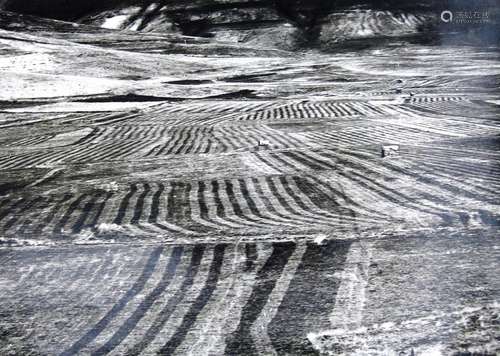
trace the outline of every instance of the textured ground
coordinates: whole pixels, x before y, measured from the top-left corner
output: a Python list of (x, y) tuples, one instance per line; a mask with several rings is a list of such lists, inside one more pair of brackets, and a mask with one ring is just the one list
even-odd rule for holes
[[(499, 311), (500, 137), (500, 65), (498, 48), (428, 46), (405, 43), (331, 55), (312, 53), (294, 54), (189, 38), (98, 30), (81, 26), (73, 32), (63, 23), (19, 21), (21, 26), (4, 25), (0, 33), (0, 239), (0, 351), (1, 355), (144, 354), (238, 355), (375, 354), (450, 354), (462, 352), (500, 353)], [(381, 158), (381, 146), (399, 144), (399, 153)], [(177, 54), (165, 54), (173, 47)]]

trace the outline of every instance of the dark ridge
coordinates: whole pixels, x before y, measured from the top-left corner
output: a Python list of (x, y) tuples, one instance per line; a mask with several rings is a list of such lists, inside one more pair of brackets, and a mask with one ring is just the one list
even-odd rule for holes
[(41, 101), (0, 101), (0, 113), (2, 110), (11, 109), (24, 108), (46, 104), (47, 104), (47, 102)]
[(267, 77), (275, 75), (277, 73), (262, 73), (264, 74), (246, 75), (241, 75), (235, 76), (228, 78), (224, 79), (224, 81), (229, 82), (244, 82), (248, 80), (253, 80), (265, 77)]
[(86, 99), (76, 100), (76, 102), (96, 103), (115, 102), (138, 102), (161, 101), (181, 101), (186, 99), (179, 98), (167, 97), (162, 97), (142, 95), (130, 93), (125, 95), (118, 95), (102, 97), (95, 97)]
[(345, 266), (347, 254), (351, 245), (351, 241), (329, 241), (324, 245), (308, 244), (306, 250), (275, 316), (269, 325), (269, 336), (276, 352), (280, 355), (315, 355), (319, 354), (312, 346), (306, 336), (309, 331), (329, 328), (329, 316), (334, 305), (337, 292), (340, 284), (332, 277), (336, 271), (341, 270)]
[(226, 340), (226, 355), (256, 355), (257, 351), (251, 336), (251, 326), (257, 319), (282, 272), (296, 248), (295, 243), (274, 243), (272, 253), (262, 268), (257, 272), (256, 279), (256, 286), (253, 290), (246, 304), (242, 309), (240, 322), (237, 329), (228, 336)]
[(273, 7), (274, 0), (246, 1), (242, 0), (238, 1), (239, 0), (228, 1), (223, 3), (214, 0), (194, 1), (167, 1), (169, 0), (163, 2), (174, 8), (171, 11), (167, 10), (167, 13), (179, 14), (185, 12), (196, 14), (200, 14), (217, 11), (236, 9), (243, 9), (267, 7)]
[(182, 300), (186, 291), (192, 286), (199, 269), (203, 255), (205, 251), (205, 247), (201, 245), (195, 245), (191, 254), (191, 260), (183, 279), (182, 285), (177, 290), (168, 300), (166, 305), (156, 316), (155, 320), (146, 332), (142, 339), (126, 352), (126, 356), (133, 356), (140, 355), (155, 338), (158, 333), (159, 333), (174, 311), (177, 306)]
[(257, 98), (254, 91), (246, 89), (233, 92), (222, 94), (203, 97), (195, 98), (162, 97), (142, 95), (138, 94), (115, 95), (103, 97), (94, 97), (85, 99), (75, 100), (75, 102), (95, 103), (118, 102), (176, 102), (190, 100), (216, 99), (253, 98)]
[(212, 262), (210, 266), (208, 277), (203, 288), (196, 299), (192, 303), (187, 313), (184, 317), (180, 326), (176, 329), (174, 334), (163, 346), (158, 353), (164, 355), (172, 355), (180, 345), (181, 345), (189, 331), (195, 322), (198, 315), (209, 301), (217, 286), (217, 283), (220, 277), (222, 267), (226, 248), (225, 244), (219, 244), (214, 247), (214, 253)]
[(169, 259), (169, 262), (164, 270), (162, 278), (155, 288), (150, 292), (132, 314), (119, 328), (107, 342), (94, 352), (91, 355), (104, 355), (109, 353), (113, 350), (128, 336), (158, 299), (165, 291), (170, 284), (175, 274), (183, 253), (183, 247), (175, 247)]
[[(140, 6), (141, 10), (126, 21), (129, 25), (137, 19), (140, 23), (137, 29), (142, 30), (159, 18), (172, 24), (173, 28), (188, 36), (195, 36), (200, 39), (214, 37), (222, 31), (242, 31), (243, 37), (245, 32), (254, 30), (265, 31), (268, 26), (274, 29), (285, 23), (293, 24), (297, 33), (293, 36), (296, 48), (319, 48), (331, 50), (345, 50), (342, 44), (333, 43), (323, 44), (320, 38), (324, 26), (331, 14), (354, 9), (389, 10), (394, 13), (425, 13), (436, 18), (445, 9), (453, 11), (485, 11), (491, 9), (493, 17), (497, 17), (498, 0), (485, 0), (470, 2), (462, 0), (431, 0), (409, 1), (385, 0), (332, 1), (328, 0), (261, 0), (255, 1), (233, 0), (199, 0), (195, 1), (153, 0), (107, 0), (103, 2), (95, 0), (81, 1), (55, 0), (4, 0), (0, 10), (14, 11), (20, 13), (73, 22), (83, 21), (87, 19), (130, 6)], [(412, 36), (398, 40), (428, 43), (467, 44), (483, 45), (488, 44), (497, 44), (500, 39), (500, 31), (497, 19), (492, 19), (491, 23), (480, 25), (446, 24), (430, 20), (420, 26), (419, 36)], [(343, 42), (352, 42), (350, 50), (370, 47), (399, 39), (388, 36), (376, 35), (377, 38), (361, 39), (353, 38)], [(53, 24), (53, 27), (69, 28), (70, 24)], [(169, 51), (183, 51), (186, 49), (170, 47)], [(8, 21), (0, 21), (5, 24), (9, 25)], [(154, 4), (153, 10), (147, 10)]]
[[(321, 16), (331, 11), (354, 6), (366, 6), (379, 9), (396, 9), (400, 8), (409, 9), (417, 9), (435, 7), (464, 5), (462, 1), (457, 0), (453, 1), (428, 0), (414, 1), (386, 0), (337, 1), (323, 0), (290, 0), (228, 1), (222, 2), (213, 0), (191, 1), (157, 0), (107, 0), (103, 1), (99, 0), (73, 1), (63, 0), (6, 0), (3, 5), (3, 9), (15, 12), (62, 20), (73, 21), (93, 13), (128, 6), (141, 6), (145, 8), (156, 2), (169, 7), (166, 12), (174, 17), (187, 12), (195, 15), (218, 11), (236, 9), (264, 8), (277, 9), (281, 14), (303, 26), (311, 26)], [(496, 6), (496, 0), (484, 0), (482, 1), (474, 1), (471, 6)]]
[(60, 0), (32, 0), (28, 1), (22, 0), (8, 0), (3, 4), (3, 9), (10, 11), (26, 14), (61, 20), (74, 21), (92, 12), (103, 10), (112, 9), (121, 5), (131, 5), (136, 4), (141, 1), (133, 0), (107, 0), (103, 1), (99, 0), (74, 1)]
[(193, 85), (210, 84), (214, 82), (210, 80), (177, 80), (175, 81), (164, 82), (167, 84), (184, 85)]
[(244, 89), (245, 90), (241, 90), (229, 93), (212, 96), (206, 97), (208, 100), (208, 98), (213, 99), (230, 99), (251, 98), (258, 98), (257, 94), (256, 96), (254, 90)]
[(84, 335), (68, 349), (60, 354), (60, 356), (67, 356), (76, 354), (97, 337), (128, 303), (138, 294), (142, 291), (147, 282), (150, 278), (163, 251), (163, 247), (158, 247), (151, 252), (141, 274), (134, 284), (103, 318), (90, 330)]

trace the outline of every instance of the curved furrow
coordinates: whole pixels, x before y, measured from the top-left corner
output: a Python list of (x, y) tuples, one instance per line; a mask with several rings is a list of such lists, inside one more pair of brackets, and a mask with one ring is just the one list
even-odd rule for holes
[(208, 280), (209, 283), (213, 283), (213, 291), (211, 297), (207, 299), (205, 305), (197, 312), (196, 319), (176, 348), (175, 354), (202, 354), (207, 353), (207, 349), (203, 348), (204, 341), (211, 342), (222, 337), (221, 333), (217, 332), (225, 321), (222, 316), (227, 313), (230, 306), (238, 300), (234, 293), (234, 286), (238, 283), (243, 267), (242, 261), (245, 257), (244, 253), (239, 244), (235, 244), (226, 246), (221, 264), (219, 278), (212, 281)]
[(329, 221), (326, 221), (322, 219), (316, 219), (315, 217), (311, 217), (309, 213), (300, 209), (295, 206), (286, 192), (284, 192), (280, 184), (274, 182), (272, 177), (264, 177), (256, 179), (258, 180), (260, 189), (267, 198), (273, 208), (273, 210), (278, 212), (281, 216), (292, 219), (307, 225), (320, 226), (328, 226), (337, 227)]
[(72, 355), (83, 350), (88, 350), (90, 346), (95, 344), (95, 341), (110, 324), (113, 321), (118, 317), (122, 311), (132, 308), (137, 301), (136, 296), (142, 291), (150, 285), (151, 278), (154, 274), (163, 251), (163, 247), (156, 247), (150, 254), (142, 270), (141, 274), (137, 279), (132, 288), (127, 291), (116, 303), (112, 308), (108, 310), (104, 316), (88, 330), (68, 348), (60, 354), (61, 356), (66, 355)]
[(67, 203), (69, 203), (74, 196), (74, 195), (70, 193), (66, 193), (62, 198), (52, 205), (51, 209), (43, 213), (39, 218), (39, 223), (35, 226), (34, 231), (34, 236), (40, 235), (43, 233), (49, 233), (49, 229), (52, 232), (57, 220), (59, 216), (62, 216), (64, 210), (63, 210)]
[(54, 197), (50, 196), (46, 197), (42, 197), (41, 204), (34, 209), (23, 217), (23, 221), (17, 224), (18, 228), (16, 229), (15, 233), (21, 236), (25, 236), (34, 235), (36, 238), (35, 230), (39, 223), (41, 218), (45, 214), (46, 210), (50, 208), (54, 202)]
[(173, 147), (171, 150), (167, 151), (167, 154), (180, 154), (186, 146), (190, 141), (195, 139), (196, 135), (195, 130), (196, 132), (196, 127), (190, 127), (186, 126), (184, 129), (182, 137)]
[(252, 177), (254, 178), (246, 178), (248, 188), (251, 193), (256, 204), (256, 206), (263, 215), (267, 215), (272, 221), (275, 221), (282, 225), (294, 228), (301, 226), (307, 225), (307, 223), (295, 218), (286, 212), (280, 211), (280, 209), (274, 207), (273, 202), (264, 190), (262, 190), (266, 188), (261, 186), (261, 183), (258, 178)]
[(205, 191), (207, 188), (205, 182), (201, 181), (193, 183), (192, 188), (190, 191), (189, 199), (190, 203), (190, 213), (189, 220), (207, 229), (212, 230), (220, 230), (224, 228), (224, 227), (217, 223), (212, 221), (208, 214), (209, 210), (207, 203), (207, 200), (205, 196)]
[(164, 300), (158, 312), (152, 316), (149, 325), (145, 330), (141, 338), (129, 346), (125, 354), (129, 356), (143, 354), (152, 354), (157, 353), (159, 346), (163, 344), (160, 340), (167, 340), (175, 330), (173, 323), (178, 321), (187, 311), (186, 309), (190, 303), (181, 304), (184, 296), (189, 293), (194, 299), (199, 292), (199, 286), (203, 284), (207, 277), (208, 271), (207, 267), (213, 257), (212, 249), (199, 245), (195, 245), (191, 253), (189, 264), (180, 281), (182, 283), (176, 285), (176, 290)]
[(252, 186), (257, 193), (257, 196), (262, 203), (265, 208), (265, 212), (269, 214), (274, 220), (283, 221), (290, 224), (310, 224), (310, 222), (304, 219), (300, 216), (295, 214), (291, 211), (286, 209), (271, 191), (264, 177), (253, 177), (252, 180), (253, 183)]
[[(280, 277), (283, 276), (288, 263), (296, 250), (295, 244), (291, 243), (274, 243), (272, 253), (261, 268), (256, 272), (255, 281), (256, 286), (253, 289), (246, 304), (242, 307), (240, 321), (237, 328), (226, 337), (225, 355), (248, 354), (258, 354), (258, 347), (254, 341), (253, 329), (254, 325), (262, 325), (266, 328), (267, 324), (262, 318), (259, 320), (260, 315), (267, 317), (261, 312), (270, 309), (270, 305), (277, 298), (283, 298), (284, 288), (276, 288)], [(278, 295), (271, 299), (273, 292)]]
[(125, 159), (134, 157), (134, 155), (141, 151), (151, 143), (147, 142), (130, 142), (124, 141), (124, 143), (118, 144), (114, 144), (105, 148), (102, 148), (96, 151), (91, 152), (87, 152), (83, 155), (75, 159), (71, 160), (71, 162), (99, 161)]
[(121, 225), (124, 223), (128, 208), (131, 203), (130, 202), (132, 198), (136, 195), (138, 188), (137, 189), (137, 184), (133, 183), (131, 185), (130, 183), (130, 188), (121, 200), (117, 211), (116, 214), (113, 219), (113, 224), (117, 225)]
[(346, 206), (344, 206), (342, 210), (336, 207), (334, 208), (330, 205), (325, 206), (328, 202), (328, 198), (323, 195), (318, 196), (318, 191), (310, 191), (316, 187), (310, 186), (309, 182), (296, 176), (283, 176), (285, 177), (280, 177), (282, 181), (285, 180), (286, 184), (295, 200), (303, 206), (309, 211), (313, 212), (318, 215), (328, 218), (338, 219), (347, 224), (361, 223), (370, 224), (376, 224), (385, 220), (383, 219), (366, 216), (357, 216), (353, 210)]
[(161, 221), (161, 225), (166, 225), (175, 230), (190, 234), (206, 231), (207, 227), (199, 221), (192, 220), (198, 209), (198, 205), (197, 198), (192, 201), (194, 190), (196, 195), (197, 182), (171, 182), (168, 189), (168, 193), (165, 200), (166, 204), (165, 208), (166, 212), (160, 215), (165, 217)]
[(356, 164), (351, 160), (340, 158), (338, 154), (334, 156), (330, 156), (326, 153), (322, 154), (332, 158), (337, 159), (339, 163), (354, 168), (347, 173), (341, 171), (337, 171), (336, 174), (341, 175), (358, 183), (367, 188), (372, 190), (389, 201), (406, 208), (424, 213), (434, 215), (441, 218), (446, 223), (450, 223), (450, 211), (441, 207), (439, 200), (436, 204), (436, 197), (432, 197), (428, 195), (423, 191), (419, 191), (421, 195), (426, 195), (425, 203), (420, 200), (416, 204), (415, 198), (383, 184), (376, 179), (372, 177), (374, 174), (383, 177), (381, 174), (374, 171), (368, 166)]
[(196, 137), (190, 144), (186, 149), (186, 152), (192, 154), (197, 154), (204, 153), (204, 152), (206, 148), (206, 144), (208, 140), (213, 137), (213, 128), (214, 127), (211, 126), (207, 127), (198, 127), (198, 129)]
[(95, 193), (97, 194), (92, 194), (91, 198), (84, 204), (80, 213), (80, 215), (72, 225), (71, 228), (72, 233), (77, 234), (81, 232), (84, 227), (84, 225), (88, 218), (101, 195), (100, 193)]
[[(428, 161), (421, 165), (421, 167), (428, 167), (428, 172), (432, 172), (437, 176), (445, 178), (446, 180), (450, 180), (458, 183), (463, 182), (461, 183), (468, 182), (464, 186), (471, 189), (476, 192), (481, 199), (488, 199), (482, 194), (496, 194), (500, 187), (500, 179), (495, 179), (496, 175), (493, 175), (489, 178), (479, 172), (475, 173), (475, 168), (470, 168), (468, 169), (459, 165), (451, 165), (440, 163), (433, 163)], [(458, 172), (462, 175), (459, 180), (456, 176)], [(467, 180), (463, 178), (468, 178)], [(471, 182), (472, 179), (474, 183)]]
[[(365, 191), (370, 192), (370, 196), (374, 194), (387, 203), (393, 204), (414, 210), (419, 212), (436, 216), (448, 222), (449, 220), (448, 211), (441, 211), (438, 206), (437, 212), (434, 207), (428, 208), (424, 206), (423, 208), (417, 204), (413, 204), (414, 199), (403, 195), (398, 192), (383, 185), (372, 179), (365, 178), (365, 174), (360, 174), (356, 171), (350, 170), (348, 172), (339, 169), (334, 170), (335, 174), (336, 175), (344, 178), (351, 183), (355, 183), (359, 193)], [(327, 168), (317, 165), (320, 164), (326, 164), (330, 165), (330, 169), (335, 169), (335, 166), (326, 161), (311, 157), (302, 152), (299, 155), (295, 153), (291, 156), (294, 158), (300, 160), (301, 163), (308, 163), (311, 168), (323, 170)], [(343, 167), (348, 167), (350, 162), (346, 161), (338, 163)], [(334, 159), (338, 158), (332, 157)]]
[(154, 194), (149, 183), (140, 184), (141, 189), (139, 189), (140, 192), (136, 196), (135, 206), (133, 200), (130, 204), (134, 207), (130, 209), (130, 222), (129, 220), (130, 227), (136, 228), (144, 231), (149, 234), (171, 232), (175, 231), (164, 224), (159, 224), (151, 220), (151, 204)]
[(291, 159), (301, 163), (308, 166), (313, 169), (318, 170), (336, 170), (339, 168), (335, 159), (328, 160), (322, 159), (315, 152), (310, 150), (306, 152), (302, 151), (294, 151), (284, 152), (284, 156), (286, 156)]
[(257, 287), (256, 282), (257, 271), (266, 263), (272, 252), (272, 246), (259, 246), (253, 243), (239, 244), (238, 243), (235, 256), (231, 259), (233, 260), (232, 269), (230, 272), (231, 278), (229, 285), (225, 290), (215, 308), (211, 318), (208, 325), (213, 325), (209, 328), (215, 333), (207, 333), (194, 343), (192, 350), (193, 353), (208, 352), (206, 353), (221, 355), (225, 354), (226, 342), (227, 335), (235, 331), (240, 321), (241, 317), (242, 306), (247, 303), (252, 293), (253, 289)]
[(3, 159), (3, 163), (0, 159), (0, 168), (5, 169), (21, 169), (39, 165), (46, 163), (50, 157), (55, 153), (51, 152), (47, 152), (43, 150), (40, 152), (31, 152), (16, 154), (12, 156), (7, 156), (7, 158)]
[(197, 296), (191, 303), (180, 320), (180, 324), (173, 330), (174, 332), (167, 338), (163, 339), (163, 344), (157, 353), (161, 354), (174, 354), (178, 348), (182, 345), (188, 334), (190, 329), (193, 328), (200, 314), (209, 302), (216, 289), (218, 281), (220, 277), (227, 246), (223, 244), (218, 244), (213, 249), (213, 259), (209, 265), (209, 269), (205, 281), (200, 286), (199, 294)]
[(16, 147), (24, 147), (35, 146), (44, 143), (44, 142), (49, 140), (55, 136), (53, 135), (38, 135), (36, 136), (32, 136), (19, 140), (9, 143), (9, 146)]
[[(338, 223), (344, 223), (344, 220), (350, 220), (350, 217), (348, 215), (344, 216), (339, 215), (323, 209), (311, 200), (309, 196), (306, 192), (302, 184), (300, 189), (294, 180), (289, 176), (279, 176), (279, 181), (284, 190), (291, 198), (295, 205), (303, 211), (314, 214), (319, 220), (321, 218), (331, 220), (329, 219), (342, 220)], [(352, 220), (351, 220), (350, 223), (357, 222)]]
[(224, 148), (224, 152), (232, 151), (237, 150), (240, 148), (245, 147), (245, 145), (242, 137), (239, 137), (235, 135), (223, 135), (221, 136), (216, 133), (215, 132), (214, 136), (218, 143), (220, 143), (223, 148)]
[(119, 224), (117, 220), (123, 221), (123, 218), (116, 218), (123, 214), (122, 207), (124, 199), (130, 194), (129, 185), (124, 185), (120, 184), (115, 188), (105, 192), (107, 198), (109, 195), (109, 199), (106, 199), (106, 203), (103, 208), (101, 212), (98, 220), (96, 221), (95, 230), (99, 233), (107, 231), (109, 229), (117, 228)]
[(235, 193), (235, 189), (233, 183), (228, 180), (225, 180), (220, 182), (221, 189), (220, 191), (222, 199), (226, 206), (226, 210), (229, 214), (233, 220), (237, 221), (241, 224), (259, 229), (260, 228), (268, 228), (269, 226), (263, 223), (263, 221), (253, 216), (249, 216), (244, 214), (241, 206)]
[(107, 115), (98, 119), (93, 120), (95, 126), (113, 124), (121, 122), (128, 120), (136, 119), (141, 115), (134, 113), (124, 112), (122, 113), (115, 113)]
[(208, 215), (211, 220), (223, 226), (238, 230), (247, 228), (252, 225), (252, 224), (236, 220), (228, 214), (229, 209), (232, 209), (229, 206), (229, 201), (222, 196), (220, 184), (218, 181), (214, 180), (213, 181), (207, 182), (208, 188), (205, 192), (205, 196), (207, 203), (208, 211)]
[[(379, 210), (371, 208), (364, 203), (366, 199), (360, 199), (360, 203), (355, 201), (356, 196), (348, 196), (340, 183), (335, 181), (337, 187), (333, 187), (331, 180), (322, 178), (315, 175), (309, 175), (299, 179), (304, 179), (311, 183), (314, 188), (319, 190), (325, 195), (325, 200), (320, 201), (323, 204), (332, 200), (333, 200), (338, 210), (344, 214), (342, 215), (354, 216), (359, 215), (368, 217), (373, 219), (377, 219), (389, 221), (395, 219), (392, 215), (382, 212)], [(337, 203), (340, 200), (344, 204)]]
[(100, 223), (104, 222), (103, 217), (104, 213), (108, 208), (109, 203), (111, 199), (115, 196), (115, 192), (106, 192), (97, 203), (95, 207), (84, 224), (82, 229), (90, 229), (95, 232), (97, 232), (100, 225)]
[[(425, 194), (425, 189), (431, 189), (436, 188), (435, 194), (438, 196), (449, 195), (448, 201), (439, 201), (440, 204), (450, 205), (451, 201), (455, 200), (457, 193), (466, 197), (478, 200), (489, 200), (488, 196), (482, 194), (476, 191), (477, 196), (472, 195), (475, 193), (468, 193), (467, 190), (459, 189), (456, 186), (461, 186), (463, 181), (453, 176), (453, 174), (449, 175), (441, 174), (432, 168), (433, 169), (426, 170), (425, 175), (420, 173), (413, 176), (422, 183), (426, 183), (426, 187), (419, 188), (418, 190)], [(403, 176), (408, 176), (409, 171), (388, 162), (375, 169), (375, 166), (370, 168), (382, 175), (388, 176), (394, 173)], [(363, 155), (355, 153), (349, 153), (348, 156), (358, 158), (353, 158), (359, 163), (364, 164), (365, 157)], [(478, 189), (485, 190), (485, 194), (490, 193), (495, 193), (495, 191), (491, 191), (488, 189), (478, 187)], [(423, 163), (418, 162), (419, 168), (430, 164), (427, 162)], [(456, 185), (450, 185), (444, 181), (449, 180), (456, 182)], [(467, 188), (476, 188), (472, 185), (468, 184)], [(439, 177), (436, 179), (432, 179), (433, 176)], [(440, 178), (445, 178), (444, 180)]]
[[(157, 187), (156, 191), (152, 192), (151, 199), (147, 199), (145, 203), (145, 211), (144, 216), (147, 217), (147, 223), (157, 230), (159, 232), (165, 232), (167, 231), (181, 233), (189, 235), (197, 234), (197, 232), (181, 226), (180, 221), (173, 221), (175, 220), (168, 221), (167, 216), (166, 209), (168, 209), (167, 203), (165, 196), (168, 196), (173, 189), (172, 185), (167, 183), (156, 183)], [(186, 211), (183, 220), (189, 220), (190, 211)], [(189, 200), (189, 193), (186, 188), (186, 193)], [(186, 200), (186, 196), (184, 196), (183, 200)]]
[(290, 171), (294, 172), (296, 170), (291, 170), (288, 164), (284, 165), (273, 161), (273, 157), (276, 155), (267, 154), (263, 154), (259, 152), (257, 152), (252, 155), (256, 160), (259, 164), (263, 164), (266, 167), (271, 169), (273, 171), (278, 173), (276, 174), (285, 174), (285, 173)]
[(168, 287), (175, 276), (184, 251), (182, 247), (174, 247), (168, 259), (164, 262), (160, 260), (159, 266), (164, 265), (164, 268), (161, 272), (161, 277), (154, 281), (153, 285), (143, 300), (135, 306), (135, 310), (131, 311), (126, 319), (121, 321), (118, 328), (114, 332), (103, 344), (96, 340), (100, 346), (92, 352), (92, 355), (102, 355), (107, 354), (116, 349), (127, 337), (145, 316), (154, 303), (158, 301), (158, 300)]
[(170, 297), (180, 288), (186, 275), (191, 267), (190, 261), (192, 260), (195, 247), (188, 245), (182, 247), (174, 247), (167, 264), (163, 264), (164, 268), (160, 278), (134, 311), (127, 315), (127, 318), (115, 328), (113, 336), (107, 339), (102, 345), (112, 346), (112, 354), (127, 355), (134, 355), (140, 349), (132, 347), (143, 341), (148, 329), (152, 326), (155, 319), (168, 302)]
[(86, 201), (90, 198), (88, 194), (84, 193), (74, 198), (68, 205), (63, 207), (58, 214), (58, 216), (54, 222), (52, 229), (53, 234), (56, 235), (67, 232), (66, 227), (70, 227), (70, 219), (75, 219), (76, 213)]
[(18, 221), (24, 217), (23, 215), (30, 211), (35, 206), (43, 201), (43, 197), (37, 197), (32, 199), (28, 199), (22, 198), (11, 205), (8, 210), (0, 214), (0, 230), (5, 233), (9, 231)]
[(204, 136), (203, 128), (194, 126), (190, 128), (191, 133), (192, 137), (189, 140), (184, 143), (182, 147), (177, 150), (177, 154), (191, 154), (195, 153), (194, 147), (199, 145)]
[(273, 229), (294, 226), (286, 220), (277, 220), (271, 216), (265, 207), (259, 201), (254, 188), (251, 195), (250, 191), (251, 191), (246, 180), (241, 178), (231, 180), (232, 189), (242, 215), (258, 221), (263, 225)]
[(267, 177), (266, 181), (271, 192), (276, 198), (279, 203), (287, 210), (293, 214), (301, 217), (302, 220), (319, 223), (323, 225), (338, 228), (342, 225), (338, 220), (338, 218), (332, 218), (316, 211), (311, 211), (310, 207), (306, 206), (301, 199), (296, 196), (293, 191), (291, 191), (282, 176), (280, 177)]
[(182, 140), (184, 136), (184, 131), (188, 128), (186, 127), (174, 127), (170, 132), (170, 138), (160, 150), (158, 151), (157, 156), (163, 154), (163, 153), (168, 154), (172, 152), (172, 151), (178, 143)]
[(258, 316), (250, 327), (250, 331), (257, 354), (277, 354), (269, 335), (269, 326), (277, 314), (280, 306), (286, 296), (295, 275), (307, 249), (306, 243), (297, 243), (294, 251), (288, 260), (271, 293), (267, 299), (266, 303), (260, 311)]
[(71, 162), (71, 160), (78, 160), (85, 157), (92, 157), (95, 153), (106, 149), (111, 148), (117, 144), (112, 142), (101, 145), (89, 144), (73, 148), (71, 151), (59, 152), (43, 162), (45, 164), (49, 164), (58, 163), (63, 161), (67, 162)]
[[(317, 157), (311, 157), (312, 152), (304, 153), (306, 152), (292, 152), (289, 156), (304, 164), (308, 163), (310, 168), (322, 170), (328, 167), (336, 172), (334, 173), (347, 179), (360, 184), (367, 189), (370, 189), (374, 192), (390, 202), (395, 203), (398, 205), (402, 204), (405, 208), (410, 208), (433, 215), (436, 215), (447, 220), (449, 219), (441, 213), (434, 211), (435, 207), (430, 207), (430, 209), (420, 207), (413, 204), (413, 198), (405, 196), (386, 186), (379, 183), (375, 180), (366, 178), (366, 167), (353, 165), (352, 162), (344, 160), (340, 160), (338, 156), (328, 156), (321, 159)], [(348, 173), (344, 171), (346, 167), (350, 167), (360, 169), (361, 174), (354, 170), (350, 169)], [(335, 169), (339, 166), (344, 169)], [(333, 161), (337, 163), (334, 164), (330, 163)], [(321, 156), (325, 156), (324, 152)], [(441, 210), (437, 206), (438, 211)]]
[(462, 157), (447, 156), (443, 155), (439, 156), (422, 152), (412, 156), (411, 160), (421, 160), (425, 163), (432, 163), (444, 167), (462, 170), (464, 174), (475, 172), (482, 175), (480, 177), (491, 175), (492, 180), (493, 179), (500, 174), (500, 166), (497, 165), (491, 162), (486, 162), (479, 158), (472, 162), (468, 159), (462, 159)]

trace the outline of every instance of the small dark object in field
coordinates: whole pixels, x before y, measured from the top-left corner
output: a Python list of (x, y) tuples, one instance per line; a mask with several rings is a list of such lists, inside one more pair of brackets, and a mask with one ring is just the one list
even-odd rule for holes
[(399, 151), (399, 145), (385, 145), (387, 146), (382, 146), (381, 153), (382, 158), (388, 157), (397, 155)]

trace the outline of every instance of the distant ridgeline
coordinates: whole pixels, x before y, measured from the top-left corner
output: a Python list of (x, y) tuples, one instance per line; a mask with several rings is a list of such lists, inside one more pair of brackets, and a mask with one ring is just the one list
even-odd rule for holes
[(83, 1), (63, 0), (0, 0), (0, 5), (4, 10), (67, 21), (79, 22), (109, 28), (138, 31), (173, 32), (194, 36), (214, 37), (220, 40), (258, 44), (270, 47), (279, 47), (287, 49), (313, 46), (328, 49), (346, 45), (364, 46), (375, 42), (402, 39), (406, 40), (462, 42), (470, 44), (498, 43), (500, 38), (498, 28), (499, 0), (468, 1), (464, 0), (422, 0), (418, 1), (400, 0), (363, 0), (355, 1), (315, 0), (121, 0), (87, 0)]

